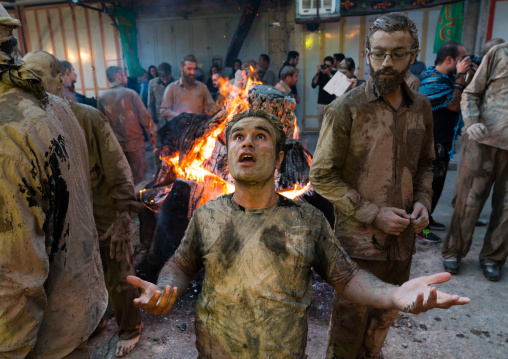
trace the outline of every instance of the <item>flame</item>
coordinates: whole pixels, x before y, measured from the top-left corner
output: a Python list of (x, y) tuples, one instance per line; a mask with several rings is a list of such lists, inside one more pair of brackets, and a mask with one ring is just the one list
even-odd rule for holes
[(297, 119), (295, 115), (294, 125), (293, 140), (298, 140), (299, 138), (299, 132), (300, 132), (299, 128), (297, 124)]
[(292, 190), (280, 191), (278, 193), (290, 199), (293, 199), (301, 195), (310, 189), (311, 185), (310, 181), (302, 188), (298, 188), (299, 184), (297, 183)]

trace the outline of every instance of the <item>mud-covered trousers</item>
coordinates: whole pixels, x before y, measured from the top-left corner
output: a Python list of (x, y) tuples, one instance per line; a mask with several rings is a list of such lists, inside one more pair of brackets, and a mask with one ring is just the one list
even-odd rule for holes
[[(399, 310), (382, 310), (358, 305), (342, 297), (335, 291), (330, 321), (326, 358), (333, 359), (378, 358), (391, 324), (396, 320)], [(354, 259), (361, 269), (369, 272), (381, 280), (390, 284), (401, 285), (410, 278), (411, 257), (401, 261), (375, 261)]]
[(444, 259), (454, 257), (462, 258), (466, 256), (471, 246), (476, 222), (492, 189), (492, 209), (489, 222), (480, 256), (480, 262), (491, 261), (495, 262), (502, 267), (508, 256), (508, 151), (494, 147), (463, 139), (458, 175), (456, 182), (456, 199), (451, 221), (443, 244), (442, 253)]
[(129, 164), (131, 168), (133, 175), (134, 184), (138, 184), (146, 179), (146, 175), (148, 168), (146, 161), (145, 149), (145, 145), (144, 140), (140, 140), (136, 145), (135, 149), (127, 151), (128, 150), (124, 150), (124, 153)]
[(110, 258), (110, 245), (105, 246), (101, 244), (100, 253), (104, 272), (104, 276), (109, 298), (116, 320), (119, 330), (119, 339), (126, 340), (136, 337), (141, 332), (141, 322), (140, 309), (133, 306), (133, 300), (139, 297), (138, 289), (127, 283), (126, 279), (127, 275), (135, 275), (132, 257), (132, 252), (129, 258), (124, 258), (120, 261)]

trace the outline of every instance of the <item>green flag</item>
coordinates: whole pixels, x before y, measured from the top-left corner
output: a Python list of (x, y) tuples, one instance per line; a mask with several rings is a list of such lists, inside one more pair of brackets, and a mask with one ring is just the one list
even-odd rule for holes
[(441, 46), (446, 43), (452, 41), (457, 43), (461, 43), (462, 27), (462, 23), (463, 3), (461, 2), (454, 3), (442, 6), (436, 30), (434, 45), (434, 53), (437, 53)]
[(135, 17), (135, 13), (119, 6), (115, 6), (115, 9), (118, 20), (119, 30), (123, 48), (126, 58), (126, 62), (130, 77), (137, 77), (142, 75), (145, 71), (142, 67), (139, 62), (137, 44), (137, 34)]

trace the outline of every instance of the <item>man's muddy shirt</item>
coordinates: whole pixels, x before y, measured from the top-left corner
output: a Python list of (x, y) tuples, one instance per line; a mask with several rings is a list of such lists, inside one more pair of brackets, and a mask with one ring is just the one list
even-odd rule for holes
[(98, 108), (106, 117), (117, 138), (124, 152), (131, 151), (138, 151), (140, 146), (144, 148), (144, 138), (143, 131), (146, 131), (147, 135), (154, 135), (154, 124), (152, 119), (140, 97), (136, 92), (121, 85), (112, 84), (111, 88), (105, 91), (98, 99)]
[(168, 85), (165, 90), (160, 110), (160, 115), (166, 119), (170, 119), (174, 117), (171, 111), (179, 114), (184, 112), (196, 114), (203, 114), (211, 112), (215, 107), (215, 103), (206, 85), (199, 81), (195, 81), (194, 86), (187, 88), (183, 83), (182, 77), (178, 80)]
[(312, 280), (311, 267), (332, 286), (339, 286), (348, 282), (357, 272), (357, 265), (347, 256), (321, 212), (308, 204), (299, 204), (280, 196), (278, 203), (263, 209), (246, 209), (232, 201), (232, 195), (226, 195), (204, 205), (195, 211), (181, 244), (172, 260), (186, 273), (192, 275), (205, 266), (205, 277), (196, 310), (196, 344), (200, 358), (303, 358), (307, 340), (307, 319), (306, 314), (311, 302)]
[(157, 124), (159, 129), (160, 128), (165, 125), (166, 121), (165, 117), (160, 114), (161, 105), (162, 103), (165, 90), (168, 85), (164, 84), (160, 78), (155, 78), (150, 80), (148, 87), (148, 91), (147, 108), (152, 118)]
[(482, 123), (487, 127), (489, 134), (485, 139), (478, 142), (491, 146), (499, 148), (504, 150), (508, 150), (508, 43), (504, 43), (493, 47), (485, 56), (472, 81), (465, 90), (461, 102), (461, 108), (466, 128), (471, 125), (477, 123)]
[(381, 207), (398, 207), (411, 215), (415, 201), (421, 202), (430, 212), (432, 189), (432, 162), (434, 155), (432, 110), (427, 98), (410, 90), (406, 84), (402, 82), (403, 101), (398, 110), (394, 110), (376, 91), (373, 81), (370, 77), (367, 82), (340, 97), (325, 108), (323, 124), (311, 167), (310, 178), (314, 189), (333, 204), (335, 209), (335, 232), (348, 254), (353, 258), (377, 260), (404, 260), (414, 253), (414, 232), (411, 224), (398, 236), (386, 234), (372, 224)]

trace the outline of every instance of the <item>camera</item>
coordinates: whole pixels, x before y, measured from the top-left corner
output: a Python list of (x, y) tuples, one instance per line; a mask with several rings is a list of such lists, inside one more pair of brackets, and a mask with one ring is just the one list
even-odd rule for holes
[(327, 64), (323, 64), (321, 65), (320, 65), (322, 70), (324, 70), (328, 68), (328, 65)]
[(465, 58), (469, 57), (473, 63), (474, 63), (479, 66), (480, 66), (481, 63), (483, 59), (483, 56), (476, 56), (472, 54), (466, 54), (468, 55), (464, 55), (461, 59), (461, 61)]

